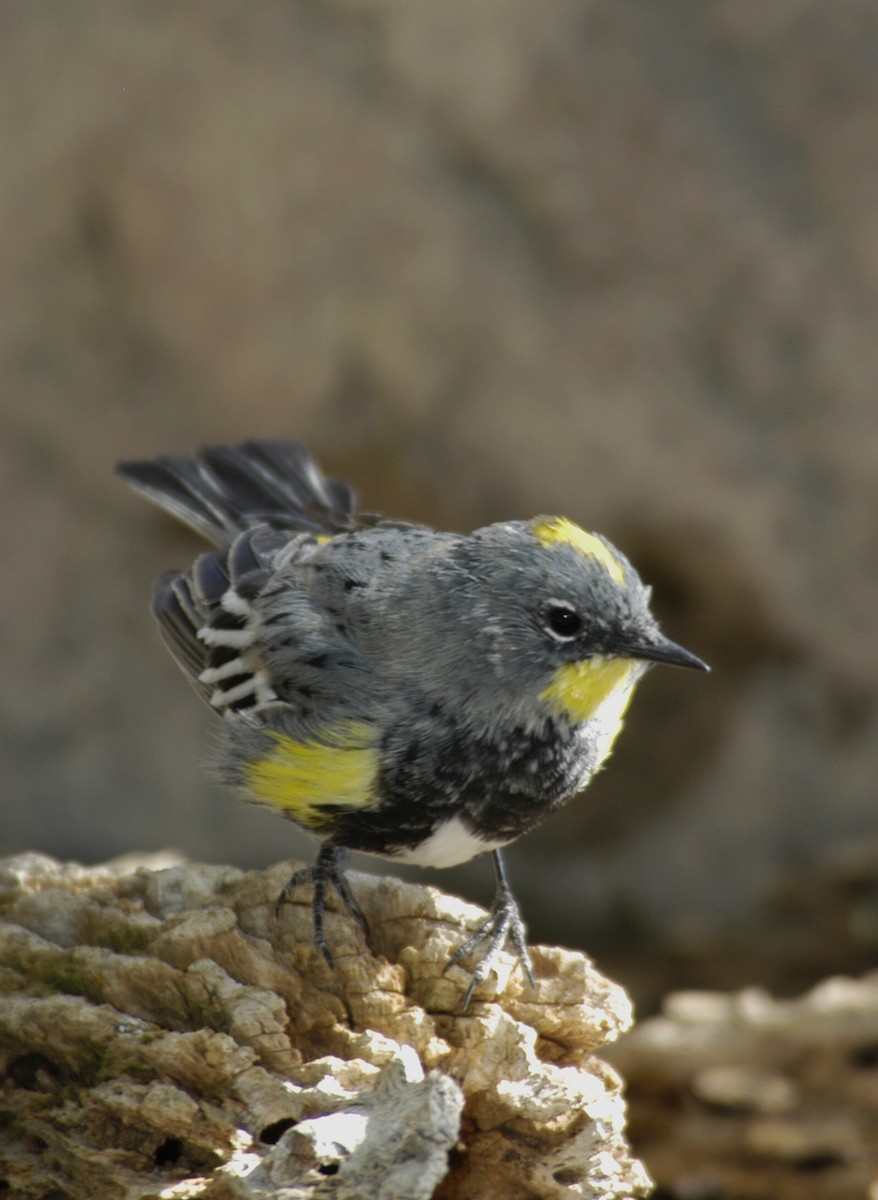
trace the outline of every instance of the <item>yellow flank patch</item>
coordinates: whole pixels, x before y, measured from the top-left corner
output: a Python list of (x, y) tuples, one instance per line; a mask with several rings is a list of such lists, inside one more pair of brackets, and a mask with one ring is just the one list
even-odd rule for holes
[(372, 801), (378, 762), (377, 751), (371, 746), (372, 732), (366, 723), (349, 721), (326, 731), (326, 739), (301, 742), (274, 730), (267, 731), (277, 746), (267, 756), (249, 763), (246, 773), (246, 783), (254, 798), (283, 810), (302, 825), (319, 824), (322, 810), (334, 807), (362, 808)]
[(566, 544), (571, 546), (582, 554), (596, 559), (616, 583), (620, 584), (624, 583), (624, 568), (622, 563), (605, 543), (593, 534), (587, 532), (567, 518), (553, 518), (538, 522), (532, 526), (532, 531), (542, 545)]
[(558, 668), (549, 686), (541, 693), (540, 698), (575, 723), (586, 721), (600, 715), (603, 721), (615, 724), (617, 733), (631, 697), (633, 686), (639, 676), (638, 664), (631, 659), (594, 657), (577, 662), (566, 663)]

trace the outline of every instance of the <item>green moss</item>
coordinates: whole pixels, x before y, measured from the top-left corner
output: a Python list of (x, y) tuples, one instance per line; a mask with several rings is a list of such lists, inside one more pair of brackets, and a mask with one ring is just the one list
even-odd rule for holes
[(22, 977), (20, 972), (14, 969), (8, 967), (0, 966), (0, 994), (11, 994), (20, 993), (22, 989)]
[(0, 965), (19, 972), (27, 981), (30, 990), (40, 994), (58, 993), (83, 996), (98, 1003), (103, 1002), (102, 987), (91, 969), (79, 962), (76, 950), (60, 951), (56, 954), (36, 954), (14, 949), (8, 952)]
[(111, 950), (115, 953), (133, 956), (143, 954), (155, 936), (155, 931), (134, 923), (110, 925), (94, 930), (91, 940), (91, 944)]
[(99, 1003), (103, 1001), (103, 989), (91, 970), (79, 963), (70, 952), (65, 952), (55, 960), (42, 965), (44, 969), (39, 973), (39, 980), (54, 991), (70, 995), (82, 996)]
[(81, 1087), (93, 1087), (99, 1084), (118, 1077), (119, 1071), (115, 1058), (108, 1045), (88, 1042), (81, 1042), (76, 1049), (76, 1059), (73, 1070), (74, 1082)]

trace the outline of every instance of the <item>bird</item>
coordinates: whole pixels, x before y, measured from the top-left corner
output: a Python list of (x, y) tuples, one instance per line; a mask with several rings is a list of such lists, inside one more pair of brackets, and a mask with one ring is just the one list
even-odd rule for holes
[(663, 635), (650, 609), (651, 593), (626, 557), (604, 537), (558, 515), (503, 521), (461, 534), (359, 511), (354, 488), (326, 476), (301, 442), (251, 439), (236, 445), (208, 445), (192, 456), (123, 461), (115, 469), (129, 485), (213, 543), (187, 569), (167, 571), (155, 583), (152, 606), (164, 643), (221, 723), (215, 766), (221, 780), (244, 797), (275, 809), (318, 840), (315, 862), (294, 872), (277, 900), (277, 913), (301, 885), (312, 884), (313, 943), (331, 968), (334, 963), (323, 922), (330, 887), (368, 936), (368, 925), (343, 871), (350, 850), (392, 861), (445, 869), (486, 853), (494, 859), (495, 893), (487, 918), (456, 948), (447, 967), (475, 958), (462, 1006), (464, 1012), (509, 942), (532, 987), (534, 978), (523, 919), (506, 873), (502, 850), (582, 791), (610, 754), (636, 684), (654, 663), (708, 671), (703, 660)]

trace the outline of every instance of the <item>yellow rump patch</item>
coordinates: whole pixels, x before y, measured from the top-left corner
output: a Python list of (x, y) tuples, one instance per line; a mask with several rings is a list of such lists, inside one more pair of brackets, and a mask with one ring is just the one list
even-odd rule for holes
[(565, 663), (557, 669), (551, 683), (540, 695), (540, 699), (575, 723), (586, 721), (598, 715), (604, 720), (619, 727), (630, 700), (634, 684), (641, 673), (640, 666), (631, 659), (594, 657), (577, 662)]
[(616, 583), (620, 584), (624, 583), (624, 566), (604, 541), (593, 534), (587, 532), (567, 518), (553, 518), (537, 522), (532, 527), (532, 531), (542, 545), (568, 544), (582, 554), (596, 559)]
[(282, 810), (303, 825), (319, 824), (322, 811), (335, 807), (363, 808), (371, 802), (378, 766), (378, 754), (371, 744), (373, 732), (366, 723), (349, 721), (326, 731), (326, 740), (302, 742), (276, 731), (267, 731), (277, 747), (265, 757), (249, 763), (246, 773), (246, 784), (255, 798)]

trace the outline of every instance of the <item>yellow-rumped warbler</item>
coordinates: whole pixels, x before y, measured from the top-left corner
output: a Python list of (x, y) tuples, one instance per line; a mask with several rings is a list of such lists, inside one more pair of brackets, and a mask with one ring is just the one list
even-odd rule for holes
[(153, 605), (163, 638), (183, 670), (224, 721), (217, 764), (222, 778), (248, 798), (274, 807), (321, 841), (315, 864), (294, 874), (278, 899), (278, 908), (301, 882), (312, 881), (314, 941), (328, 963), (332, 961), (323, 930), (326, 887), (332, 883), (354, 918), (366, 925), (340, 867), (350, 849), (404, 862), (445, 868), (491, 850), (498, 886), (488, 920), (458, 948), (452, 963), (484, 946), (464, 1000), (464, 1008), (509, 938), (533, 983), (523, 924), (499, 852), (582, 789), (609, 754), (636, 682), (654, 661), (707, 670), (703, 661), (663, 636), (648, 608), (650, 594), (631, 565), (607, 540), (557, 516), (497, 523), (463, 536), (356, 512), (355, 494), (347, 485), (325, 478), (304, 447), (294, 442), (250, 441), (235, 447), (205, 447), (196, 457), (120, 463), (118, 471), (131, 485), (219, 546), (201, 555), (188, 571), (170, 571), (156, 582)]

